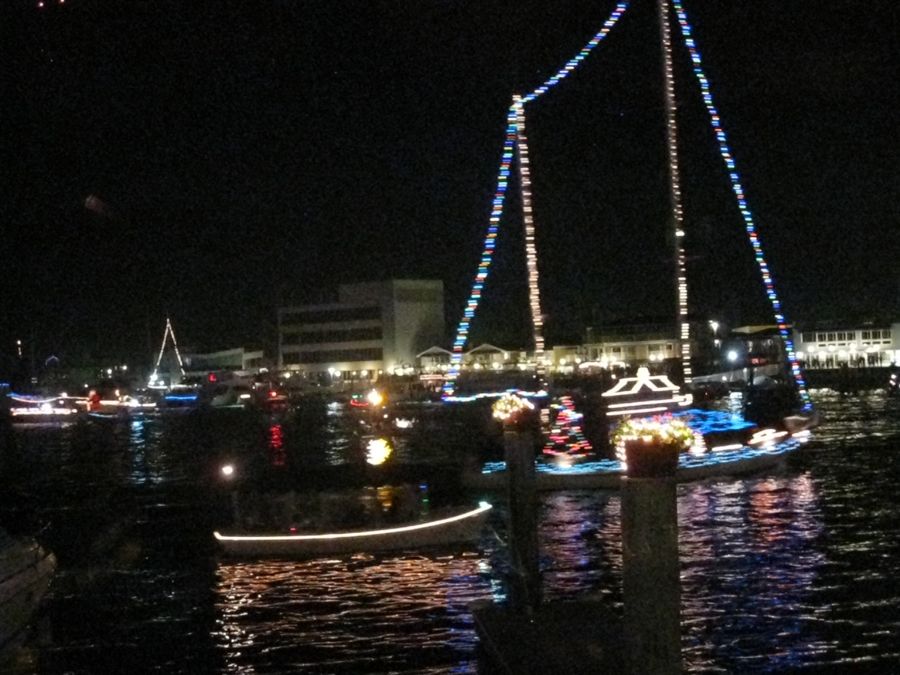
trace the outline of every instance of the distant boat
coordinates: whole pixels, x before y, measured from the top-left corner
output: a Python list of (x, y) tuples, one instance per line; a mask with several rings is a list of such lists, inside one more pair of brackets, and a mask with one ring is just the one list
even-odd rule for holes
[(48, 396), (40, 394), (29, 394), (10, 392), (6, 396), (5, 407), (12, 422), (16, 424), (43, 424), (75, 421), (86, 406), (86, 399), (62, 394), (58, 396)]
[(163, 395), (157, 403), (157, 411), (161, 413), (185, 413), (198, 409), (201, 404), (199, 387), (187, 385), (175, 385)]
[(11, 655), (14, 649), (24, 641), (28, 626), (47, 592), (57, 564), (54, 555), (39, 545), (33, 538), (11, 536), (0, 528), (0, 663)]
[(482, 501), (477, 508), (463, 511), (455, 511), (439, 518), (378, 529), (338, 531), (330, 533), (304, 534), (224, 534), (214, 531), (214, 536), (224, 553), (235, 556), (250, 557), (314, 558), (324, 556), (357, 553), (369, 553), (400, 550), (416, 550), (476, 541), (480, 535), (492, 506)]

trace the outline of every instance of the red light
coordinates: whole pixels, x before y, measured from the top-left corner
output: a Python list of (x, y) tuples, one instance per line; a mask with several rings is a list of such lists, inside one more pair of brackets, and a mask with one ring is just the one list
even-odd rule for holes
[(213, 373), (209, 373), (208, 377), (208, 381), (212, 383), (216, 382), (217, 380), (217, 376)]
[(277, 392), (273, 390), (270, 390), (269, 393), (269, 397), (272, 398), (276, 397), (277, 396)]

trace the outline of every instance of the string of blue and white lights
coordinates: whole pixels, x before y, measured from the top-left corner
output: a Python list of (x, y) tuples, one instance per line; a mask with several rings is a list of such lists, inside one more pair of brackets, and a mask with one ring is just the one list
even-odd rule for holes
[(774, 311), (774, 317), (788, 357), (794, 379), (805, 411), (811, 409), (812, 405), (803, 373), (798, 361), (791, 336), (789, 325), (784, 315), (767, 262), (764, 256), (753, 215), (749, 208), (731, 150), (717, 109), (714, 104), (708, 79), (703, 68), (702, 61), (693, 36), (693, 31), (680, 0), (672, 0), (682, 35), (691, 58), (694, 73), (700, 86), (704, 104), (708, 112), (722, 158), (726, 166), (733, 191), (735, 195), (765, 288), (767, 296)]
[(517, 128), (516, 109), (518, 105), (524, 106), (545, 94), (571, 74), (609, 33), (630, 5), (627, 0), (618, 3), (603, 26), (581, 50), (551, 77), (533, 91), (512, 104), (507, 112), (506, 132), (491, 213), (481, 258), (463, 316), (457, 328), (447, 375), (443, 387), (443, 398), (453, 396), (462, 361), (463, 349), (468, 339), (469, 327), (478, 307), (494, 252), (510, 174), (510, 168), (516, 143)]
[(508, 109), (506, 131), (502, 155), (488, 228), (480, 261), (475, 276), (475, 280), (454, 340), (449, 368), (443, 387), (443, 398), (453, 396), (462, 360), (463, 349), (468, 339), (469, 327), (477, 309), (488, 274), (496, 244), (498, 232), (510, 176), (510, 166), (513, 158), (517, 135), (516, 131), (517, 127), (515, 106)]

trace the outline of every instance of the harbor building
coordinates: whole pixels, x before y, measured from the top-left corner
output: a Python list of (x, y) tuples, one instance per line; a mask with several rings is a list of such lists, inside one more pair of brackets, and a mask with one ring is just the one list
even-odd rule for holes
[(870, 367), (886, 367), (894, 363), (900, 363), (900, 323), (889, 323), (885, 323), (856, 326), (845, 324), (820, 325), (803, 327), (796, 337), (797, 356), (809, 370), (839, 368), (845, 366), (853, 368)]
[(256, 374), (264, 371), (270, 367), (271, 363), (266, 359), (262, 350), (249, 350), (241, 347), (212, 352), (204, 353), (196, 353), (186, 352), (183, 358), (185, 371), (193, 375), (219, 371), (230, 371), (240, 375), (247, 375)]
[(676, 358), (680, 352), (679, 341), (674, 333), (675, 327), (665, 323), (657, 324), (625, 324), (608, 326), (603, 329), (587, 327), (584, 344), (573, 350), (554, 350), (554, 368), (564, 372), (587, 367), (582, 364), (597, 364), (604, 368), (610, 365), (617, 366), (634, 366), (658, 363)]
[(337, 302), (283, 307), (278, 309), (278, 367), (280, 371), (326, 382), (376, 379), (381, 374), (411, 374), (417, 362), (417, 355), (432, 345), (443, 342), (445, 329), (443, 283), (438, 280), (390, 280), (339, 285)]

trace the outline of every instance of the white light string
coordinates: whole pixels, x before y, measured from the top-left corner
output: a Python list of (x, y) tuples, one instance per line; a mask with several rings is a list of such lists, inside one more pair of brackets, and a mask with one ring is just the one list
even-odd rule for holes
[(658, 0), (658, 11), (660, 34), (662, 46), (665, 101), (666, 115), (666, 130), (670, 185), (670, 195), (675, 252), (676, 315), (679, 328), (679, 341), (684, 385), (689, 385), (692, 380), (690, 329), (688, 318), (688, 299), (684, 244), (684, 222), (677, 143), (677, 111), (672, 56), (672, 48), (667, 0)]

